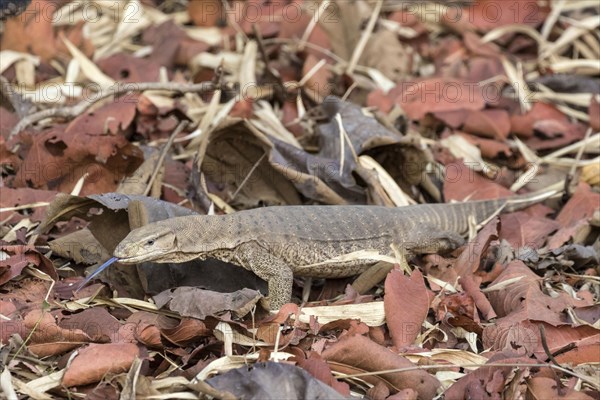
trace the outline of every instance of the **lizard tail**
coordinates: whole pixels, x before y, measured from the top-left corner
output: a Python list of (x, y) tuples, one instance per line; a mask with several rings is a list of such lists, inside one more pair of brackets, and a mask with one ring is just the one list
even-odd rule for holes
[(479, 224), (483, 224), (496, 215), (501, 213), (517, 211), (528, 207), (561, 193), (560, 189), (551, 186), (550, 188), (528, 194), (514, 196), (492, 200), (484, 200), (460, 203), (445, 204), (445, 210), (440, 210), (437, 212), (446, 216), (439, 218), (443, 221), (447, 219), (445, 228), (464, 234), (468, 231), (469, 225), (469, 216), (475, 216), (475, 221)]
[(510, 212), (517, 211), (523, 209), (552, 197), (562, 192), (562, 190), (558, 189), (551, 188), (542, 190), (519, 196), (510, 197), (506, 199), (503, 210), (505, 212)]

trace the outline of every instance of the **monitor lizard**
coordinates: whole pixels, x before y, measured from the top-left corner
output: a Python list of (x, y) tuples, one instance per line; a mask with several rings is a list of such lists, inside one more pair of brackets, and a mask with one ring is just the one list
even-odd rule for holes
[[(493, 200), (473, 201), (445, 204), (425, 204), (394, 208), (375, 206), (274, 206), (242, 211), (226, 215), (197, 215), (177, 217), (149, 224), (131, 231), (114, 250), (113, 259), (122, 264), (135, 264), (150, 261), (160, 263), (188, 261), (194, 259), (214, 258), (242, 266), (268, 282), (269, 295), (262, 304), (275, 310), (291, 300), (293, 275), (320, 278), (340, 278), (359, 274), (378, 261), (372, 252), (361, 259), (348, 259), (341, 256), (363, 250), (371, 250), (383, 255), (393, 255), (391, 244), (410, 254), (429, 253), (453, 249), (465, 243), (463, 237), (468, 231), (470, 215), (479, 224), (500, 211), (505, 212), (520, 210), (554, 195), (557, 191), (546, 192)], [(109, 261), (86, 280), (82, 286), (110, 263)]]

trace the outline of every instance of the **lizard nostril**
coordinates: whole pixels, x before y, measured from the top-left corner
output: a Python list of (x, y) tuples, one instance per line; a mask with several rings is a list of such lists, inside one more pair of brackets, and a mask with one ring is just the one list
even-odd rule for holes
[(156, 242), (153, 240), (148, 240), (147, 243), (147, 245), (151, 245), (150, 246), (154, 244)]

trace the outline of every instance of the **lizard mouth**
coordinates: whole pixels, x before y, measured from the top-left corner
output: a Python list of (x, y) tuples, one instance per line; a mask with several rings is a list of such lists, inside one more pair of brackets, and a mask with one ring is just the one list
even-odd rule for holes
[(118, 251), (114, 251), (114, 256), (119, 258), (119, 263), (124, 264), (135, 264), (144, 262), (149, 261), (154, 261), (159, 259), (163, 254), (164, 256), (164, 251), (157, 250), (140, 255), (128, 256), (120, 256)]

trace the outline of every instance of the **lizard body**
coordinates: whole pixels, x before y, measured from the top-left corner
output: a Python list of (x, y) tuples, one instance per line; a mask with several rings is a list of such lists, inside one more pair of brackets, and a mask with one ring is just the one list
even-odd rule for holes
[(456, 248), (462, 244), (469, 227), (469, 217), (473, 216), (478, 224), (499, 211), (512, 211), (523, 208), (548, 197), (555, 193), (546, 193), (541, 196), (516, 196), (512, 198), (447, 204), (427, 204), (395, 208), (372, 206), (287, 206), (259, 208), (225, 215), (177, 217), (153, 223), (134, 230), (117, 246), (113, 254), (122, 264), (133, 264), (147, 261), (162, 262), (182, 262), (194, 259), (215, 258), (242, 266), (268, 282), (270, 308), (277, 308), (290, 301), (294, 275), (322, 278), (337, 278), (357, 275), (378, 261), (374, 259), (331, 260), (361, 250), (374, 250), (383, 255), (392, 255), (392, 244), (410, 253), (429, 253)]

